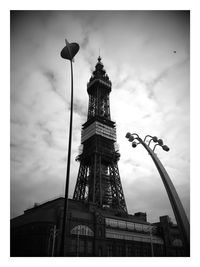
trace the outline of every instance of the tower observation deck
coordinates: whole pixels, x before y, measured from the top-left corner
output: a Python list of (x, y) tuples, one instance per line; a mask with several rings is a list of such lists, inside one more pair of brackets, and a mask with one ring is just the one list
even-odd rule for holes
[(96, 204), (97, 206), (110, 208), (127, 214), (127, 209), (122, 187), (117, 163), (120, 157), (120, 155), (116, 143), (116, 124), (111, 120), (110, 111), (110, 104), (109, 97), (111, 90), (112, 84), (107, 74), (101, 61), (101, 57), (99, 55), (97, 64), (87, 85), (87, 91), (89, 96), (89, 100), (87, 121), (82, 126), (81, 141), (82, 150), (76, 159), (80, 162), (80, 165), (77, 180), (74, 192), (73, 199), (80, 200)]

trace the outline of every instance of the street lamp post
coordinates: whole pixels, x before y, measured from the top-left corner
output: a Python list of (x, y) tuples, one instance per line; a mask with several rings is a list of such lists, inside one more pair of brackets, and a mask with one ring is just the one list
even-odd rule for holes
[[(158, 145), (162, 147), (164, 151), (169, 151), (169, 148), (165, 145), (163, 144), (163, 140), (159, 139), (155, 136), (153, 137), (149, 135), (145, 137), (144, 142), (136, 133), (130, 134), (132, 133), (127, 133), (126, 136), (132, 144), (132, 147), (135, 148), (138, 144), (142, 144), (143, 146), (148, 152), (155, 164), (160, 175), (168, 195), (178, 226), (183, 239), (186, 255), (189, 256), (190, 254), (190, 226), (188, 220), (181, 202), (174, 186), (167, 172), (161, 162), (158, 158), (154, 152), (156, 147)], [(150, 147), (151, 140), (152, 141), (156, 143), (153, 149), (153, 151)], [(147, 137), (151, 138), (147, 146), (146, 141)], [(139, 141), (137, 142), (133, 141), (135, 140)]]
[(55, 224), (52, 230), (52, 236), (53, 234), (52, 239), (53, 237), (52, 244), (52, 256), (54, 256), (55, 246), (56, 237), (58, 232), (56, 229), (56, 225)]
[(64, 202), (64, 206), (62, 222), (61, 235), (60, 252), (60, 256), (64, 256), (65, 247), (66, 229), (66, 218), (68, 206), (68, 200), (69, 182), (70, 170), (71, 150), (72, 131), (73, 113), (73, 64), (72, 64), (74, 56), (76, 55), (79, 50), (79, 45), (76, 43), (69, 43), (66, 38), (65, 40), (66, 46), (62, 49), (61, 53), (61, 57), (67, 60), (70, 60), (71, 70), (71, 99), (70, 118), (69, 133), (68, 152), (67, 167), (66, 176), (65, 195)]

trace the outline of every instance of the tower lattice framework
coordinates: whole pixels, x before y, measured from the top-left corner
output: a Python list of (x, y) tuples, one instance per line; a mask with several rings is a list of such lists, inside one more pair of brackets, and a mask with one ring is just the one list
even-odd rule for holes
[(87, 91), (89, 95), (88, 115), (86, 123), (82, 124), (81, 143), (81, 151), (77, 158), (80, 162), (80, 165), (77, 180), (74, 192), (73, 199), (85, 201), (97, 204), (100, 207), (106, 207), (114, 209), (118, 211), (127, 213), (127, 209), (122, 187), (118, 167), (118, 162), (120, 155), (116, 143), (116, 129), (115, 122), (111, 121), (110, 112), (109, 94), (110, 94), (112, 85), (101, 61), (101, 57), (98, 57), (98, 61), (87, 85)]

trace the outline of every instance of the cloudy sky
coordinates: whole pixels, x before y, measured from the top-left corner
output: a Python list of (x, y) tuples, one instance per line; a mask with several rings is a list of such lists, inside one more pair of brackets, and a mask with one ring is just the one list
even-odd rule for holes
[(190, 211), (190, 160), (189, 156), (190, 100), (189, 76), (190, 50), (189, 13), (182, 11), (103, 11), (48, 11), (29, 11), (21, 12), (17, 11), (11, 13), (11, 155), (11, 218), (21, 214), (25, 209), (31, 207), (36, 202), (42, 202), (64, 195), (67, 153), (70, 98), (70, 65), (60, 57), (60, 52), (65, 44), (63, 39), (67, 38), (70, 42), (74, 41), (80, 43), (80, 50), (75, 59), (74, 68), (74, 114), (71, 171), (69, 196), (72, 197), (79, 167), (79, 163), (75, 161), (80, 144), (81, 126), (86, 120), (88, 105), (88, 98), (86, 86), (97, 61), (100, 49), (103, 64), (112, 82), (112, 90), (110, 98), (112, 120), (116, 121), (117, 129), (117, 141), (119, 145), (121, 156), (119, 167), (122, 184), (129, 213), (134, 213), (139, 211), (146, 212), (150, 222), (159, 221), (159, 216), (168, 214), (174, 221), (174, 216), (163, 184), (151, 159), (145, 150), (139, 146), (134, 150), (125, 137), (126, 132), (137, 132), (142, 138), (147, 134), (156, 135), (163, 140), (170, 148), (168, 154), (158, 147), (156, 152), (170, 176), (176, 188), (188, 216)]

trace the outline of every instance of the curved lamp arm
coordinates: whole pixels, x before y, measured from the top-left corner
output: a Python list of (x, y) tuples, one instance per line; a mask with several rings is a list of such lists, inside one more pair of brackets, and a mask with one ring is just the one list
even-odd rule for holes
[(164, 184), (166, 190), (173, 210), (177, 223), (181, 233), (182, 233), (183, 241), (185, 245), (186, 249), (186, 253), (188, 257), (190, 254), (190, 226), (188, 220), (181, 202), (174, 186), (167, 172), (161, 162), (151, 148), (139, 137), (140, 138), (134, 138), (136, 139), (141, 143), (148, 152), (150, 155), (155, 164)]
[(152, 138), (152, 136), (150, 135), (146, 135), (144, 139), (144, 143), (148, 137)]

